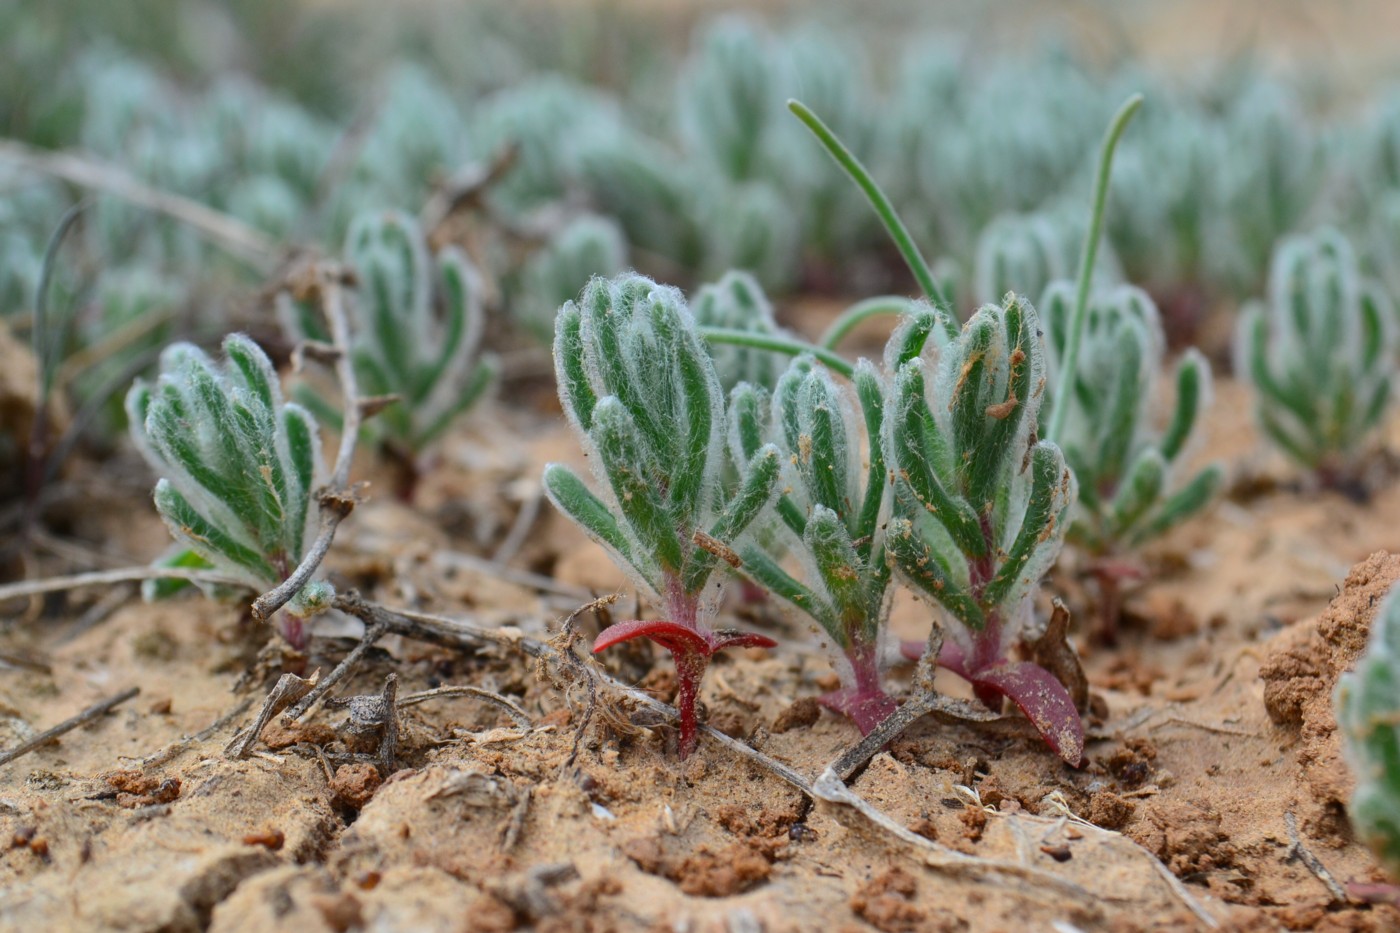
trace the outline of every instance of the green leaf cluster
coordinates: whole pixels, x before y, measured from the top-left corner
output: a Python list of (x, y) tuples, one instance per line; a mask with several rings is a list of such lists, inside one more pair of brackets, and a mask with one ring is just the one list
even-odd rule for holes
[(704, 590), (722, 559), (731, 560), (744, 532), (770, 502), (778, 483), (781, 461), (773, 445), (760, 445), (745, 462), (735, 489), (725, 490), (720, 481), (727, 427), (726, 402), (713, 365), (681, 293), (640, 276), (626, 275), (610, 280), (592, 279), (576, 302), (565, 304), (557, 318), (554, 354), (561, 402), (583, 441), (604, 494), (598, 496), (578, 474), (558, 463), (546, 467), (545, 490), (558, 508), (616, 554), (622, 565), (664, 602), (671, 621), (694, 628), (700, 625)]
[[(835, 645), (848, 656), (877, 644), (885, 620), (890, 578), (881, 525), (886, 487), (884, 460), (879, 447), (883, 409), (883, 384), (874, 367), (865, 360), (858, 364), (850, 387), (836, 384), (828, 370), (806, 355), (794, 359), (770, 395), (762, 386), (741, 382), (731, 394), (732, 425), (731, 446), (737, 460), (751, 459), (766, 440), (775, 444), (788, 468), (784, 491), (777, 502), (776, 515), (788, 533), (776, 541), (772, 536), (755, 536), (742, 551), (744, 574), (817, 621)], [(786, 543), (792, 542), (803, 569), (800, 581), (780, 563)], [(871, 444), (868, 462), (862, 470), (863, 440)]]
[[(1097, 555), (1134, 549), (1202, 510), (1214, 496), (1224, 480), (1221, 467), (1210, 465), (1179, 486), (1172, 482), (1172, 469), (1187, 445), (1209, 400), (1211, 374), (1208, 362), (1195, 348), (1183, 355), (1175, 370), (1175, 407), (1164, 431), (1153, 426), (1153, 403), (1161, 386), (1165, 347), (1158, 309), (1148, 294), (1135, 286), (1123, 285), (1094, 293), (1090, 299), (1074, 383), (1067, 399), (1052, 398), (1043, 410), (1062, 404), (1069, 406), (1060, 443), (1078, 481), (1078, 502), (1069, 533), (1070, 539)], [(1064, 352), (1075, 296), (1074, 284), (1061, 281), (1050, 286), (1041, 305), (1052, 371)]]
[[(405, 456), (420, 454), (481, 397), (493, 382), (497, 366), (493, 358), (478, 353), (485, 324), (482, 275), (462, 251), (450, 247), (433, 254), (417, 221), (399, 211), (378, 211), (359, 216), (350, 228), (343, 254), (356, 276), (356, 286), (347, 296), (353, 362), (361, 396), (394, 396), (398, 399), (365, 425), (367, 436)], [(325, 339), (324, 327), (317, 319), (314, 308), (285, 294), (279, 295), (279, 312), (284, 327), (294, 339)], [(339, 416), (334, 406), (307, 390), (297, 395), (327, 423), (339, 424)]]
[(223, 341), (225, 361), (221, 366), (191, 344), (174, 344), (161, 355), (161, 374), (154, 384), (138, 381), (126, 397), (133, 440), (160, 477), (154, 492), (156, 507), (176, 540), (197, 556), (172, 556), (173, 566), (209, 566), (247, 581), (253, 589), (269, 589), (287, 576), (301, 560), (319, 512), (315, 491), (322, 481), (323, 470), (316, 421), (302, 406), (283, 402), (275, 370), (262, 350), (250, 338), (235, 333)]
[(893, 517), (885, 543), (902, 575), (970, 630), (996, 629), (1009, 644), (1020, 617), (1025, 600), (1059, 553), (1067, 528), (1067, 513), (1075, 498), (1075, 480), (1058, 446), (1035, 437), (1038, 412), (1045, 394), (1046, 372), (1038, 315), (1030, 302), (1009, 294), (1001, 305), (982, 305), (956, 336), (926, 356), (910, 336), (940, 332), (934, 321), (915, 319), (893, 341), (885, 362), (894, 374), (885, 413), (884, 456), (894, 479)]
[(1389, 298), (1360, 272), (1357, 257), (1348, 239), (1337, 230), (1323, 229), (1311, 234), (1289, 237), (1279, 244), (1272, 261), (1267, 303), (1255, 303), (1242, 317), (1236, 337), (1237, 368), (1254, 387), (1257, 418), (1266, 437), (1292, 460), (1328, 480), (1354, 471), (1369, 439), (1391, 406), (1393, 383), (1394, 314)]

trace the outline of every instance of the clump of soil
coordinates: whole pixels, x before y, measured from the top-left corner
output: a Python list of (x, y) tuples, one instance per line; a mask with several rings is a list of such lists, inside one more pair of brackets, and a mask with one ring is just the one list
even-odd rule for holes
[(1379, 551), (1352, 569), (1340, 591), (1319, 618), (1298, 624), (1281, 634), (1271, 647), (1260, 674), (1264, 682), (1264, 702), (1272, 720), (1298, 733), (1297, 762), (1314, 802), (1322, 809), (1316, 815), (1330, 831), (1346, 833), (1343, 810), (1355, 783), (1342, 757), (1332, 697), (1340, 674), (1351, 668), (1364, 650), (1378, 605), (1400, 577), (1400, 555)]

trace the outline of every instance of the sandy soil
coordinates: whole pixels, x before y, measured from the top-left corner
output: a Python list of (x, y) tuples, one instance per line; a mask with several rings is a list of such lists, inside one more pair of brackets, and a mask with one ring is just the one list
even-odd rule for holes
[[(1287, 820), (1295, 819), (1302, 844), (1341, 882), (1381, 880), (1371, 856), (1352, 838), (1340, 807), (1348, 790), (1330, 724), (1330, 687), (1364, 640), (1374, 600), (1400, 573), (1400, 557), (1367, 556), (1395, 545), (1400, 483), (1386, 481), (1369, 504), (1290, 487), (1283, 467), (1258, 451), (1241, 388), (1221, 384), (1204, 457), (1230, 462), (1240, 494), (1151, 550), (1152, 579), (1127, 597), (1128, 629), (1113, 650), (1079, 637), (1097, 699), (1087, 768), (1072, 771), (1015, 723), (995, 731), (924, 720), (875, 758), (850, 786), (910, 833), (879, 830), (847, 808), (812, 802), (777, 777), (707, 739), (686, 763), (675, 760), (673, 730), (639, 709), (595, 719), (571, 765), (579, 712), (520, 656), (493, 650), (466, 655), (398, 639), (381, 643), (343, 694), (376, 694), (393, 671), (402, 696), (446, 684), (483, 686), (517, 700), (535, 725), (522, 731), (491, 705), (467, 696), (404, 708), (401, 745), (392, 770), (366, 763), (351, 709), (321, 707), (298, 730), (272, 728), (255, 756), (233, 762), (222, 749), (251, 711), (199, 741), (179, 745), (245, 701), (256, 705), (281, 670), (328, 669), (351, 642), (321, 636), (307, 658), (277, 645), (236, 610), (193, 597), (150, 606), (130, 597), (97, 625), (78, 622), (100, 593), (56, 597), (4, 633), (0, 648), (39, 664), (0, 667), (0, 747), (7, 747), (132, 684), (141, 696), (0, 771), (0, 928), (18, 930), (268, 931), (437, 930), (1140, 930), (1223, 929), (1380, 930), (1400, 925), (1400, 912), (1336, 900), (1296, 854)], [(577, 457), (543, 384), (511, 388), (514, 408), (491, 410), (450, 440), (411, 511), (385, 495), (371, 500), (344, 526), (333, 566), (338, 580), (392, 605), (410, 604), (547, 636), (586, 590), (608, 592), (621, 578), (577, 532), (543, 508), (510, 566), (552, 577), (551, 593), (477, 566), (536, 497), (544, 460)], [(783, 633), (781, 648), (720, 659), (704, 685), (709, 723), (812, 777), (859, 736), (811, 702), (834, 678), (823, 654), (771, 606), (734, 608)], [(73, 473), (69, 539), (92, 560), (151, 556), (165, 535), (145, 504), (141, 474), (119, 460)], [(675, 684), (667, 661), (642, 648), (608, 659), (617, 674), (667, 699)], [(1069, 562), (1049, 586), (1086, 619), (1094, 598)], [(929, 609), (905, 599), (894, 610), (898, 633), (920, 638)], [(953, 863), (949, 850), (997, 863)], [(379, 490), (390, 479), (366, 461)]]

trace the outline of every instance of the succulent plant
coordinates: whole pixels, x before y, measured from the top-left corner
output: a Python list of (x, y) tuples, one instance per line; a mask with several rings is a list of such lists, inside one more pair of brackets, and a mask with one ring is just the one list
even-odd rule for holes
[(623, 271), (627, 261), (627, 245), (621, 229), (611, 218), (586, 213), (572, 219), (522, 264), (516, 287), (507, 298), (507, 307), (511, 316), (531, 331), (543, 336), (552, 335), (554, 315), (563, 303), (578, 295), (585, 284), (594, 276), (613, 276)]
[(1262, 431), (1282, 452), (1330, 486), (1353, 481), (1368, 440), (1392, 404), (1393, 311), (1388, 298), (1361, 275), (1355, 253), (1347, 238), (1335, 230), (1323, 229), (1312, 234), (1285, 238), (1274, 251), (1267, 304), (1255, 303), (1241, 319), (1236, 346), (1240, 358), (1236, 370), (1245, 374), (1255, 390), (1256, 411)]
[[(853, 373), (853, 390), (839, 387), (825, 368), (806, 355), (793, 361), (771, 394), (760, 386), (742, 382), (731, 395), (732, 444), (737, 462), (752, 460), (766, 438), (773, 437), (790, 474), (775, 516), (791, 534), (754, 535), (741, 551), (743, 573), (820, 624), (839, 656), (843, 688), (819, 698), (823, 704), (850, 717), (867, 735), (897, 706), (881, 686), (881, 653), (890, 592), (890, 568), (885, 556), (881, 524), (887, 483), (879, 445), (884, 387), (873, 366), (862, 360)], [(800, 580), (782, 567), (781, 559), (790, 549), (803, 567)], [(862, 434), (870, 445), (869, 466), (861, 468)], [(857, 396), (863, 417), (858, 421), (851, 395)]]
[(1009, 292), (1039, 297), (1051, 282), (1068, 277), (1072, 273), (1075, 245), (1067, 241), (1058, 226), (1045, 214), (1005, 214), (994, 219), (978, 237), (974, 263), (974, 296), (978, 302), (998, 302)]
[(544, 470), (544, 488), (557, 508), (610, 550), (617, 562), (660, 601), (663, 619), (616, 622), (594, 641), (594, 653), (633, 638), (646, 637), (670, 652), (676, 663), (681, 724), (679, 754), (685, 758), (697, 742), (696, 704), (700, 682), (713, 654), (730, 647), (774, 646), (773, 640), (758, 634), (713, 630), (709, 624), (721, 580), (715, 574), (721, 563), (736, 563), (742, 535), (771, 500), (779, 479), (780, 459), (773, 445), (761, 446), (743, 467), (737, 489), (726, 496), (718, 481), (726, 451), (726, 409), (720, 382), (680, 292), (629, 274), (612, 280), (593, 279), (576, 302), (567, 303), (558, 314), (554, 352), (561, 402), (587, 450), (607, 499), (600, 497), (570, 468), (553, 463)]
[(1358, 836), (1370, 846), (1383, 866), (1393, 879), (1400, 879), (1400, 588), (1392, 588), (1375, 613), (1367, 646), (1354, 669), (1340, 676), (1333, 699), (1345, 757), (1356, 778), (1356, 786), (1348, 806), (1348, 813)]
[[(695, 294), (691, 309), (697, 325), (744, 331), (760, 335), (775, 335), (782, 332), (775, 320), (772, 307), (761, 286), (751, 274), (740, 271), (730, 271), (716, 282), (705, 285)], [(723, 389), (727, 392), (744, 382), (771, 392), (787, 364), (786, 358), (777, 353), (740, 345), (721, 344), (711, 347), (711, 356)]]
[[(1152, 402), (1160, 389), (1165, 347), (1158, 311), (1149, 294), (1134, 286), (1122, 285), (1095, 293), (1090, 300), (1074, 387), (1063, 403), (1070, 406), (1060, 443), (1078, 481), (1079, 502), (1069, 532), (1070, 539), (1100, 557), (1130, 551), (1198, 512), (1210, 501), (1224, 478), (1219, 466), (1209, 466), (1173, 490), (1171, 469), (1187, 446), (1210, 399), (1211, 369), (1204, 357), (1194, 348), (1184, 354), (1175, 370), (1175, 407), (1165, 431), (1154, 428)], [(1051, 285), (1041, 306), (1052, 370), (1063, 353), (1074, 301), (1073, 283), (1062, 282)], [(1053, 397), (1047, 407), (1063, 402)]]
[[(901, 575), (944, 610), (950, 623), (938, 663), (968, 680), (981, 700), (995, 706), (1006, 696), (1018, 705), (1057, 753), (1076, 766), (1083, 756), (1083, 730), (1072, 697), (1053, 675), (1033, 662), (1010, 660), (1029, 623), (1032, 594), (1062, 547), (1076, 490), (1074, 477), (1057, 445), (1036, 438), (1037, 415), (1045, 394), (1046, 372), (1038, 315), (1027, 301), (1010, 294), (1002, 304), (981, 306), (958, 335), (927, 358), (902, 351), (886, 360), (894, 375), (886, 408), (883, 451), (894, 481), (894, 512), (884, 541)], [(893, 340), (892, 349), (907, 346), (909, 341)]]
[[(292, 574), (309, 544), (320, 512), (315, 491), (324, 481), (317, 423), (302, 406), (283, 402), (276, 374), (268, 358), (251, 339), (235, 333), (222, 343), (226, 362), (220, 366), (192, 344), (178, 343), (168, 347), (161, 357), (161, 375), (154, 385), (138, 380), (126, 397), (129, 419), (135, 444), (160, 477), (154, 495), (156, 506), (175, 540), (211, 567), (243, 581), (255, 591), (269, 590)], [(313, 581), (296, 594), (285, 610), (293, 618), (283, 620), (283, 632), (295, 643), (303, 637), (299, 618), (324, 608), (329, 596), (328, 583)], [(190, 567), (193, 558), (177, 556), (172, 559)]]
[[(1220, 466), (1209, 465), (1184, 482), (1173, 482), (1172, 470), (1186, 448), (1210, 397), (1210, 366), (1195, 348), (1184, 353), (1175, 370), (1175, 408), (1164, 431), (1153, 424), (1153, 403), (1161, 386), (1165, 342), (1156, 306), (1146, 292), (1127, 284), (1096, 292), (1090, 297), (1075, 380), (1065, 398), (1052, 397), (1042, 411), (1062, 404), (1068, 406), (1059, 440), (1078, 481), (1078, 498), (1067, 537), (1092, 557), (1091, 570), (1100, 583), (1100, 636), (1110, 640), (1116, 635), (1121, 581), (1144, 573), (1133, 555), (1145, 543), (1198, 513), (1214, 498), (1224, 480)], [(1052, 373), (1064, 351), (1075, 299), (1073, 282), (1052, 283), (1041, 306)]]
[[(450, 247), (433, 256), (415, 219), (393, 211), (368, 213), (356, 219), (346, 239), (345, 257), (358, 276), (358, 286), (347, 302), (352, 324), (352, 351), (360, 392), (366, 396), (393, 396), (397, 398), (364, 429), (392, 454), (410, 464), (446, 430), (454, 420), (479, 400), (494, 378), (495, 360), (477, 356), (484, 325), (480, 275), (462, 251)], [(285, 294), (279, 297), (284, 325), (296, 339), (325, 338), (313, 315)], [(338, 419), (333, 408), (307, 395), (304, 399), (329, 423)]]

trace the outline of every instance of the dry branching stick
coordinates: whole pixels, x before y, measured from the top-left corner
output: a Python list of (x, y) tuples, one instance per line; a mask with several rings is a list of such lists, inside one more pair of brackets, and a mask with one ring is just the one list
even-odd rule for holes
[(331, 333), (335, 368), (343, 399), (343, 417), (340, 442), (333, 471), (327, 487), (320, 493), (321, 527), (315, 540), (300, 564), (286, 580), (254, 601), (250, 610), (255, 619), (265, 621), (295, 596), (318, 569), (332, 543), (339, 524), (356, 507), (356, 492), (349, 482), (349, 473), (361, 424), (365, 411), (359, 394), (351, 350), (351, 335), (344, 305), (343, 288), (349, 279), (346, 269), (333, 262), (319, 262), (312, 267), (306, 280), (296, 283), (303, 295), (319, 297)]
[(88, 156), (66, 151), (45, 151), (12, 139), (0, 139), (0, 158), (36, 172), (58, 178), (81, 187), (110, 194), (137, 206), (165, 215), (190, 226), (262, 271), (269, 271), (279, 257), (278, 244), (251, 226), (196, 201), (152, 187), (119, 167)]
[(91, 706), (74, 716), (20, 744), (14, 748), (0, 755), (0, 766), (6, 765), (46, 744), (53, 739), (97, 718), (124, 702), (140, 694), (140, 687), (131, 687), (116, 695)]

